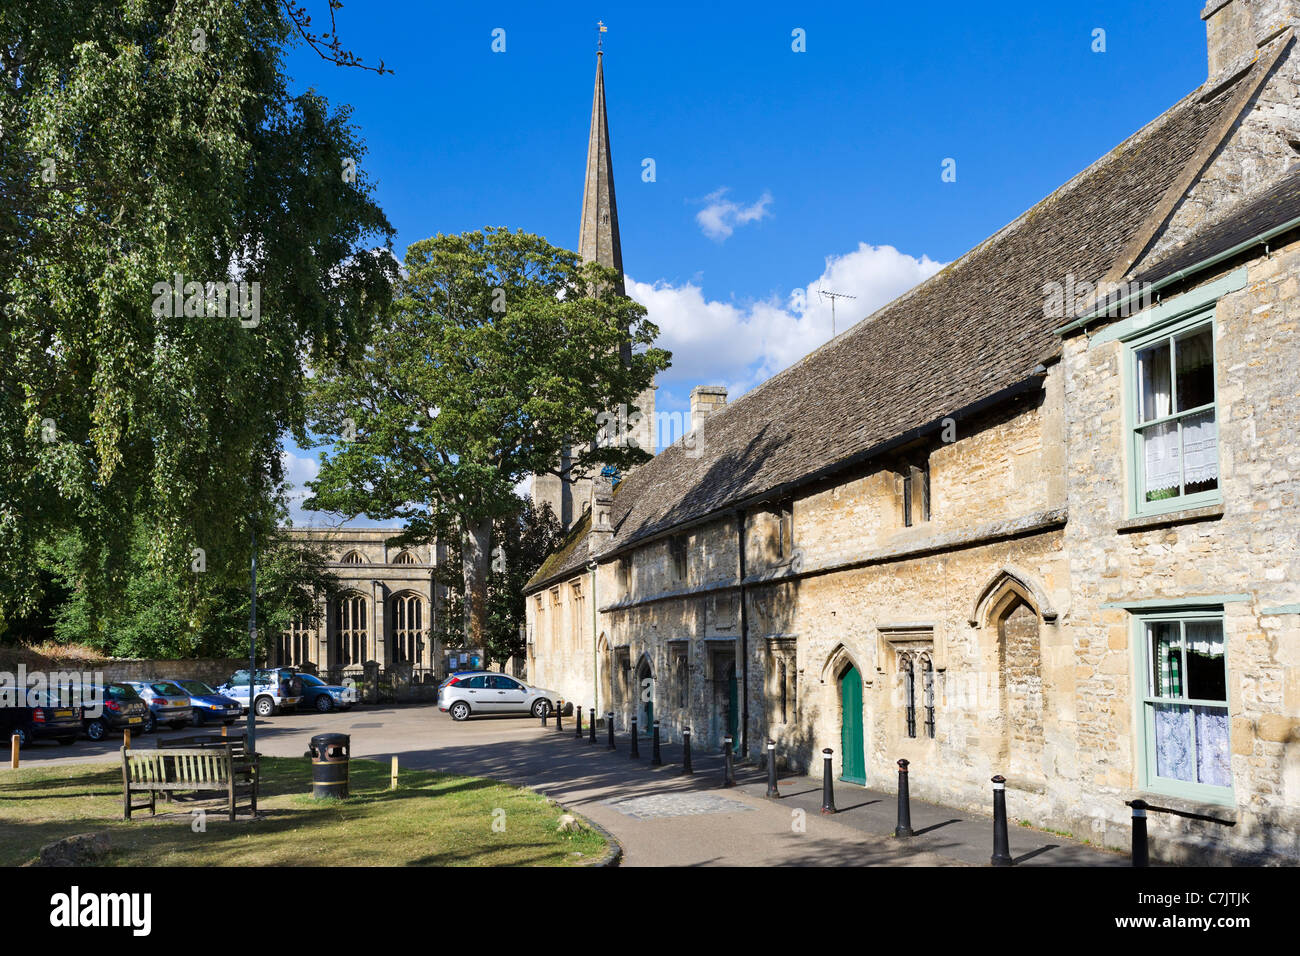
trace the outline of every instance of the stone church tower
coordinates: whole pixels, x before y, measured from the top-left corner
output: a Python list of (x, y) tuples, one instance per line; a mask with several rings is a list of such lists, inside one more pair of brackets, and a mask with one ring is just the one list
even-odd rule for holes
[[(617, 293), (625, 294), (621, 248), (603, 74), (603, 53), (598, 51), (578, 250), (583, 262), (595, 262), (618, 271)], [(591, 500), (592, 474), (580, 475), (568, 482), (552, 474), (539, 474), (532, 477), (531, 494), (534, 504), (549, 503), (566, 532), (581, 521)], [(655, 386), (639, 395), (636, 403), (640, 418), (629, 423), (625, 432), (640, 448), (652, 454), (656, 453), (655, 404)], [(630, 359), (630, 343), (623, 346), (625, 360)], [(625, 410), (617, 418), (621, 422), (631, 414)], [(569, 464), (567, 453), (563, 465)]]

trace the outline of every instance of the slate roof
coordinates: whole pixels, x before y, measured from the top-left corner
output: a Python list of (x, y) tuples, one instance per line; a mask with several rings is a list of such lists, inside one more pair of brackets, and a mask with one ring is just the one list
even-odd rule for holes
[[(1155, 210), (1180, 173), (1235, 104), (1234, 86), (1207, 100), (1198, 89), (1007, 226), (921, 284), (710, 417), (700, 427), (701, 454), (692, 458), (678, 441), (623, 480), (613, 508), (614, 538), (604, 555), (846, 464), (895, 439), (987, 400), (1028, 379), (1037, 365), (1060, 356), (1061, 342), (1052, 330), (1062, 322), (1045, 308), (1044, 283), (1100, 280)], [(529, 593), (575, 573), (590, 558), (586, 535), (577, 530), (566, 546), (545, 562), (527, 586)]]
[(1300, 162), (1291, 167), (1279, 181), (1258, 196), (1245, 198), (1227, 210), (1216, 220), (1196, 229), (1186, 241), (1165, 254), (1157, 261), (1143, 264), (1142, 269), (1134, 278), (1139, 283), (1155, 283), (1220, 253), (1225, 252), (1273, 228), (1300, 217)]

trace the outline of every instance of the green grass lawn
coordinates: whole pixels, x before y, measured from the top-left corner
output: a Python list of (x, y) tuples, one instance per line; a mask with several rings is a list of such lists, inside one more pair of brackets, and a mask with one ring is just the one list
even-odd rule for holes
[(534, 792), (484, 779), (402, 769), (398, 789), (389, 791), (389, 766), (360, 759), (351, 762), (351, 795), (347, 800), (315, 801), (310, 796), (311, 765), (307, 759), (263, 758), (259, 804), (264, 820), (229, 823), (221, 809), (208, 809), (205, 832), (193, 832), (188, 806), (180, 806), (182, 817), (163, 818), (169, 806), (158, 800), (158, 818), (138, 811), (130, 822), (121, 820), (121, 764), (0, 770), (0, 865), (19, 865), (35, 857), (42, 845), (79, 833), (108, 830), (112, 849), (105, 865), (228, 866), (446, 865), (460, 866), (579, 865), (603, 856), (607, 842), (593, 830), (564, 835), (555, 830), (563, 809)]

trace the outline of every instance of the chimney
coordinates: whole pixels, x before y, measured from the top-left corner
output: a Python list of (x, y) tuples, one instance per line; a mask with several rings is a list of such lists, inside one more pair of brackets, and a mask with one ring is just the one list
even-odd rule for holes
[(613, 483), (610, 477), (602, 474), (593, 478), (591, 485), (591, 526), (588, 533), (589, 553), (593, 557), (607, 549), (612, 539), (613, 531), (612, 521)]
[(1257, 50), (1279, 35), (1289, 26), (1295, 27), (1300, 20), (1300, 0), (1209, 0), (1200, 16), (1206, 22), (1209, 77), (1214, 78), (1234, 73), (1248, 65), (1254, 58)]
[(691, 431), (698, 430), (709, 415), (725, 406), (727, 399), (727, 391), (725, 386), (701, 386), (693, 387), (690, 396)]

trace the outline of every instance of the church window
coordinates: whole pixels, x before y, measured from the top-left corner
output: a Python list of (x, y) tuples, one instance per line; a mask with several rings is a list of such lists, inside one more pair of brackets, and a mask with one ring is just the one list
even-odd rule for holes
[(916, 710), (915, 675), (913, 662), (910, 657), (904, 660), (901, 675), (904, 684), (906, 733), (907, 737), (916, 738)]
[(357, 550), (353, 550), (345, 554), (341, 560), (341, 563), (346, 564), (361, 564), (365, 563), (363, 556)]
[(930, 521), (930, 488), (928, 459), (918, 463), (908, 464), (902, 468), (902, 503), (903, 523), (905, 527), (911, 527), (918, 523)]
[(935, 736), (935, 704), (934, 669), (931, 659), (925, 658), (922, 669), (923, 681), (924, 703), (926, 714), (925, 720), (926, 736), (933, 740)]

